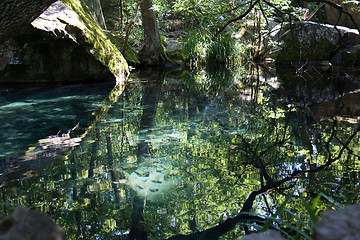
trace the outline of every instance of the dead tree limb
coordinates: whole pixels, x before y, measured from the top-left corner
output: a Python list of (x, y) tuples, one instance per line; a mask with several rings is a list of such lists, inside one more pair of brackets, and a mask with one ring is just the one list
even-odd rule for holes
[(321, 3), (307, 18), (304, 20), (308, 21), (320, 10), (324, 5), (325, 7), (325, 3)]
[(137, 3), (134, 16), (131, 22), (129, 23), (128, 24), (126, 28), (124, 42), (122, 49), (122, 53), (124, 54), (126, 50), (126, 46), (127, 46), (130, 33), (133, 26), (136, 20), (138, 13), (139, 3)]

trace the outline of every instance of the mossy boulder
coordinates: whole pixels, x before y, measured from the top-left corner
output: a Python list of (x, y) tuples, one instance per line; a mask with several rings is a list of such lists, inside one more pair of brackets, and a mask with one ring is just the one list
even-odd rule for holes
[(321, 39), (315, 42), (315, 41), (304, 44), (295, 39), (288, 39), (283, 50), (279, 53), (276, 59), (277, 63), (284, 64), (289, 64), (298, 63), (302, 64), (307, 62), (308, 63), (312, 63), (320, 66), (323, 60), (328, 60), (332, 51), (337, 47), (326, 39)]
[(184, 64), (189, 58), (189, 54), (186, 50), (183, 43), (180, 41), (176, 39), (169, 39), (167, 40), (166, 51), (166, 55), (168, 59), (171, 63), (176, 63), (174, 64), (180, 65)]
[[(117, 79), (122, 78), (128, 74), (128, 66), (126, 60), (117, 48), (109, 39), (99, 26), (93, 19), (88, 8), (79, 0), (61, 0), (71, 9), (78, 14), (80, 21), (84, 24), (78, 26), (82, 31), (82, 35), (76, 37), (79, 38), (93, 46), (90, 50), (94, 57), (107, 66)], [(70, 22), (67, 26), (71, 26)]]
[(287, 32), (284, 36), (284, 47), (277, 57), (276, 62), (277, 65), (290, 65), (290, 66), (307, 64), (316, 65), (330, 64), (333, 65), (345, 65), (339, 58), (338, 54), (342, 52), (341, 49), (346, 49), (355, 45), (360, 44), (360, 36), (356, 30), (338, 26), (336, 28), (332, 25), (303, 21), (305, 22), (297, 22), (290, 26), (286, 27), (283, 32)]
[(124, 41), (123, 37), (110, 32), (106, 32), (107, 35), (111, 41), (118, 49), (122, 54), (128, 63), (132, 65), (136, 65), (140, 64), (140, 63), (136, 55), (136, 54), (129, 45), (130, 44), (125, 44), (125, 47), (124, 45)]
[(0, 83), (66, 82), (102, 81), (115, 79), (118, 81), (123, 81), (128, 73), (128, 66), (125, 59), (116, 47), (107, 37), (102, 30), (91, 17), (86, 6), (82, 4), (80, 0), (65, 0), (62, 2), (58, 1), (54, 3), (29, 26), (23, 31), (0, 46)]

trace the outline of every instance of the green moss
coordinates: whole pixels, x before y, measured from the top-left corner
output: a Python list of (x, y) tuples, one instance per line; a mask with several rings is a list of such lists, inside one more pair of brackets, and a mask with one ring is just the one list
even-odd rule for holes
[(127, 63), (123, 56), (118, 49), (109, 39), (99, 26), (93, 19), (87, 6), (83, 4), (80, 0), (62, 0), (62, 2), (75, 12), (77, 13), (80, 20), (83, 25), (79, 26), (75, 26), (68, 23), (66, 29), (75, 39), (78, 43), (83, 44), (87, 47), (89, 52), (97, 59), (103, 64), (108, 67), (111, 72), (113, 73), (117, 80), (123, 79), (129, 72)]
[(124, 40), (122, 37), (115, 35), (112, 33), (107, 33), (108, 38), (109, 38), (114, 45), (119, 49), (127, 61), (127, 62), (131, 64), (136, 65), (140, 63), (135, 53), (127, 43), (124, 50), (123, 49), (124, 44)]
[(189, 59), (189, 55), (185, 48), (180, 48), (182, 49), (178, 49), (171, 51), (166, 52), (167, 56), (170, 60), (171, 61), (180, 64), (185, 62)]

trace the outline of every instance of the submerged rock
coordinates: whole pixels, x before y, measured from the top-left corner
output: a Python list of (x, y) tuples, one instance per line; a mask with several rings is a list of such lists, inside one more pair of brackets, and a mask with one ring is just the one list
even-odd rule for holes
[(351, 205), (337, 211), (326, 211), (322, 218), (316, 225), (314, 231), (314, 240), (355, 240), (360, 239), (360, 205)]
[(355, 65), (359, 65), (360, 63), (359, 47), (354, 47), (360, 45), (360, 36), (357, 30), (339, 26), (336, 27), (332, 25), (306, 21), (301, 22), (297, 22), (286, 28), (287, 32), (284, 38), (285, 46), (281, 52), (277, 57), (276, 64), (281, 65), (305, 65), (303, 64), (342, 66)]
[(1, 221), (0, 226), (0, 240), (46, 240), (50, 239), (55, 240), (66, 240), (66, 235), (62, 228), (55, 224), (55, 222), (46, 214), (42, 212), (38, 211), (31, 211), (26, 208), (22, 206), (18, 206), (10, 216), (6, 217)]
[(63, 0), (67, 5), (59, 1), (54, 3), (42, 14), (36, 19), (32, 23), (25, 31), (20, 33), (0, 46), (0, 83), (18, 83), (41, 82), (74, 82), (94, 80), (108, 80), (113, 79), (122, 80), (128, 72), (128, 67), (126, 61), (118, 50), (110, 41), (101, 29), (84, 9), (80, 0)]

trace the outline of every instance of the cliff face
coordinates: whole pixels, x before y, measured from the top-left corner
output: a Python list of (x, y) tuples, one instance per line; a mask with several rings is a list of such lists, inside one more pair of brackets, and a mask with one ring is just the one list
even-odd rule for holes
[(99, 81), (115, 79), (122, 82), (128, 73), (128, 66), (125, 60), (119, 51), (110, 41), (97, 24), (92, 18), (86, 6), (82, 4), (80, 0), (64, 0), (63, 2), (59, 1), (53, 3), (37, 18), (20, 32), (16, 34), (11, 38), (0, 45), (0, 83), (22, 83), (45, 82), (72, 82)]

